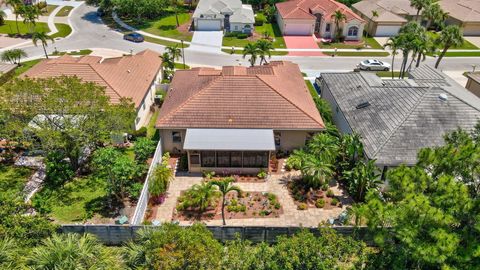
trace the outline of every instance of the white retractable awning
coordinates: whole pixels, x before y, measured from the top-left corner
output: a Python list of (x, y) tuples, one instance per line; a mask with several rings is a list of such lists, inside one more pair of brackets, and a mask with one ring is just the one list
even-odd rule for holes
[(226, 151), (224, 150), (233, 151), (274, 151), (275, 149), (273, 130), (269, 129), (187, 129), (183, 149), (188, 150), (211, 150)]

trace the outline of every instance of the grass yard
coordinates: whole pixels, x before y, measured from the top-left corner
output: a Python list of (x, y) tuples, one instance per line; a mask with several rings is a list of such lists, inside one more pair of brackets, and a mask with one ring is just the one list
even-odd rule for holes
[[(365, 45), (359, 45), (340, 43), (333, 43), (327, 44), (319, 43), (319, 48), (326, 49), (335, 49), (333, 48), (342, 49), (365, 49)], [(383, 47), (372, 37), (364, 37), (363, 39), (365, 43), (369, 48), (370, 49), (383, 49)]]
[(15, 77), (16, 77), (22, 74), (41, 61), (43, 59), (35, 59), (30, 61), (22, 62), (21, 66), (17, 67), (15, 70)]
[[(392, 76), (392, 72), (390, 71), (380, 71), (376, 72), (376, 75), (383, 78), (391, 78)], [(393, 74), (394, 74), (394, 78), (398, 78), (400, 74), (400, 72), (398, 71), (394, 71)], [(406, 72), (405, 75), (406, 79), (408, 76), (408, 72)]]
[[(255, 26), (255, 32), (262, 37), (264, 32), (268, 32), (271, 39), (275, 39), (272, 41), (274, 48), (286, 48), (285, 43), (277, 24), (265, 23), (261, 26)], [(256, 42), (246, 39), (239, 39), (235, 37), (224, 37), (222, 44), (224, 46), (233, 47), (231, 46), (238, 47), (245, 47), (248, 43), (252, 43)]]
[(318, 94), (315, 88), (311, 82), (310, 80), (305, 80), (305, 82), (308, 88), (310, 93), (312, 96), (313, 97), (317, 97), (318, 95)]
[(463, 52), (447, 51), (445, 57), (480, 57), (480, 51), (474, 52)]
[[(165, 46), (179, 46), (179, 48), (181, 47), (181, 43), (173, 42), (160, 39), (154, 38), (148, 36), (144, 36), (144, 38), (145, 42), (149, 42)], [(184, 48), (188, 48), (189, 46), (189, 44), (184, 44)]]
[(155, 135), (159, 132), (158, 131), (155, 127), (155, 124), (158, 117), (159, 111), (160, 110), (155, 110), (155, 111), (152, 115), (148, 124), (147, 129), (147, 138), (153, 139), (158, 136)]
[(18, 194), (22, 191), (32, 172), (30, 169), (23, 167), (18, 167), (11, 165), (6, 165), (0, 164), (0, 193), (7, 193)]
[[(384, 57), (389, 56), (389, 53), (387, 52), (373, 52), (363, 51), (359, 51), (357, 52), (338, 52), (337, 51), (336, 56), (345, 57)], [(333, 52), (322, 52), (325, 54), (330, 56), (334, 54)]]
[(176, 63), (178, 62), (174, 63), (175, 70), (176, 69), (190, 69), (190, 66), (189, 66), (185, 64), (185, 68), (182, 61), (182, 63)]
[(63, 7), (62, 7), (56, 15), (56, 16), (60, 17), (64, 17), (68, 16), (73, 8), (72, 6), (65, 6)]
[(55, 9), (59, 6), (56, 5), (47, 5), (47, 7), (43, 10), (42, 11), (42, 15), (45, 16), (49, 16), (53, 11)]
[[(142, 23), (137, 23), (131, 20), (125, 19), (124, 20), (126, 23), (140, 30), (156, 35), (180, 40), (191, 41), (193, 34), (181, 32), (177, 30), (175, 14), (170, 14), (170, 15), (154, 20), (149, 21), (147, 20), (142, 21)], [(178, 14), (179, 23), (182, 24), (187, 23), (191, 18), (191, 14), (184, 12)]]
[[(1, 26), (0, 27), (0, 33), (5, 34), (17, 34), (17, 29), (15, 21), (9, 20), (5, 20), (5, 24)], [(18, 25), (20, 32), (22, 35), (30, 33), (30, 25), (26, 24), (19, 20)], [(50, 30), (47, 24), (42, 22), (37, 22), (35, 27), (35, 31), (44, 32), (49, 32)]]
[(59, 31), (51, 36), (53, 37), (51, 38), (66, 37), (71, 34), (72, 30), (72, 28), (67, 24), (59, 23), (57, 23), (55, 24), (58, 30)]
[[(287, 55), (288, 53), (288, 51), (272, 51), (271, 54), (272, 56), (276, 55), (278, 56)], [(223, 52), (230, 54), (232, 54), (232, 50), (230, 49), (222, 49)], [(242, 55), (243, 54), (243, 50), (236, 50), (235, 49), (234, 54), (238, 54)]]
[[(450, 49), (457, 49), (472, 50), (479, 49), (479, 48), (467, 40), (465, 38), (463, 45), (458, 47), (453, 47)], [(433, 39), (435, 39), (441, 34), (429, 31), (426, 33)]]
[(92, 50), (86, 49), (83, 50), (67, 52), (62, 52), (52, 53), (51, 55), (55, 56), (66, 55), (64, 54), (73, 55), (88, 55), (92, 53)]

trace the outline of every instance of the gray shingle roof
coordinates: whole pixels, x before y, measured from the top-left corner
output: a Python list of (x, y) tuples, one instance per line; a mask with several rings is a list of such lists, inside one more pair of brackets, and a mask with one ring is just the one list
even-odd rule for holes
[[(429, 87), (415, 86), (416, 80), (414, 83), (385, 80), (384, 85), (372, 84), (366, 78), (363, 73), (324, 73), (322, 77), (336, 101), (351, 128), (361, 136), (364, 144), (366, 155), (371, 159), (376, 159), (377, 165), (395, 166), (401, 164), (411, 165), (415, 163), (418, 150), (422, 148), (443, 145), (443, 135), (460, 127), (470, 130), (480, 118), (480, 111), (465, 102), (446, 89), (435, 87)], [(431, 79), (437, 79), (438, 73), (433, 73), (429, 70), (418, 70), (417, 76), (424, 73), (429, 75)], [(359, 104), (366, 101), (370, 102), (370, 106), (360, 109), (355, 108)], [(447, 95), (448, 100), (444, 101), (439, 98), (440, 93)], [(449, 82), (445, 81), (443, 83), (452, 87)]]

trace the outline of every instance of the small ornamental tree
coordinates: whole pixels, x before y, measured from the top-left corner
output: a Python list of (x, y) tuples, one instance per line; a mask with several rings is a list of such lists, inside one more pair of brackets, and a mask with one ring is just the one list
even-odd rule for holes
[(155, 142), (147, 138), (143, 137), (141, 137), (136, 140), (134, 144), (134, 148), (135, 158), (137, 162), (142, 163), (146, 162), (148, 158), (152, 156), (156, 148)]
[(226, 203), (226, 195), (230, 192), (235, 191), (239, 195), (242, 193), (241, 189), (237, 186), (231, 184), (235, 181), (234, 180), (233, 178), (225, 178), (225, 179), (213, 181), (212, 180), (211, 184), (218, 187), (218, 189), (222, 195), (222, 210), (221, 208), (223, 225), (226, 225), (224, 211)]

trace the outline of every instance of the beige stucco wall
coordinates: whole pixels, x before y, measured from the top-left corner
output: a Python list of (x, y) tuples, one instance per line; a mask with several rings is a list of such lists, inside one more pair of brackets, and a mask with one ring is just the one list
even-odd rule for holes
[(139, 129), (143, 126), (149, 125), (148, 124), (151, 112), (150, 109), (151, 107), (154, 103), (154, 99), (157, 86), (161, 84), (160, 83), (162, 79), (163, 73), (161, 67), (155, 79), (150, 86), (149, 90), (145, 96), (141, 104), (137, 110), (137, 116), (135, 122), (135, 129)]
[[(163, 152), (168, 152), (173, 153), (178, 150), (179, 151), (183, 151), (183, 145), (185, 138), (186, 133), (186, 129), (179, 129), (177, 130), (160, 130), (160, 136), (162, 140), (162, 148)], [(172, 135), (172, 131), (177, 131), (181, 133), (181, 137), (182, 139), (180, 143), (173, 142)]]
[(477, 96), (480, 97), (480, 84), (477, 82), (471, 79), (468, 79), (466, 87), (468, 90)]
[(284, 32), (286, 23), (287, 24), (310, 24), (311, 26), (311, 34), (313, 34), (315, 24), (315, 20), (313, 19), (286, 19), (285, 21), (277, 11), (276, 17), (277, 23), (282, 34), (282, 35), (286, 34)]
[[(344, 24), (343, 25), (343, 35), (345, 38), (345, 40), (358, 40), (362, 38), (365, 25), (365, 22), (360, 21), (356, 19), (354, 19)], [(354, 27), (354, 26), (358, 27), (358, 35), (349, 37), (347, 34), (350, 27)]]
[[(254, 31), (254, 27), (253, 24), (237, 23), (231, 23), (230, 26), (230, 31), (233, 32), (243, 32), (244, 28), (248, 25), (249, 25), (252, 32)], [(237, 29), (234, 28), (237, 27)]]

